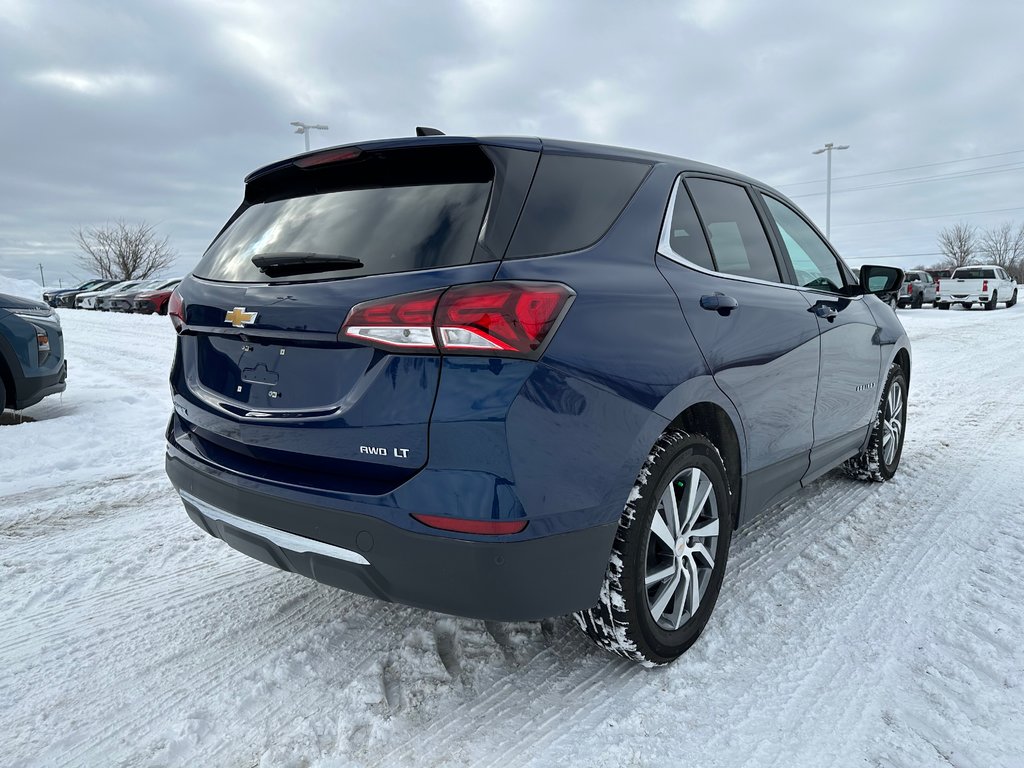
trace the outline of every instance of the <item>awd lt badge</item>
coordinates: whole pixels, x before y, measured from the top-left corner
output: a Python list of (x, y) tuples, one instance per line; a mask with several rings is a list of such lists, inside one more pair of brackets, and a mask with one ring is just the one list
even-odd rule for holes
[(245, 325), (254, 323), (258, 315), (258, 312), (246, 312), (245, 307), (235, 307), (226, 313), (225, 318), (225, 322), (229, 322), (233, 327), (244, 327)]

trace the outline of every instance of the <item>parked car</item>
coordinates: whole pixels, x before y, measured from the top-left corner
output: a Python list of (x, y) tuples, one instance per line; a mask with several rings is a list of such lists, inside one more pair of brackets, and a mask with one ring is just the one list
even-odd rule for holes
[(55, 298), (57, 307), (70, 308), (77, 308), (77, 298), (85, 293), (97, 292), (105, 290), (116, 285), (118, 281), (112, 280), (102, 280), (85, 289), (81, 288), (68, 291), (60, 292)]
[(115, 294), (127, 290), (137, 285), (142, 281), (134, 280), (129, 280), (116, 283), (104, 289), (95, 291), (91, 291), (79, 294), (76, 299), (76, 307), (82, 309), (103, 309), (101, 301)]
[(61, 289), (51, 289), (42, 293), (43, 302), (52, 307), (59, 306), (58, 302), (61, 297), (66, 295), (98, 288), (104, 281), (101, 279), (94, 279), (85, 282), (75, 288)]
[(168, 292), (180, 282), (180, 278), (158, 278), (142, 282), (131, 288), (99, 299), (100, 308), (112, 311), (127, 312), (132, 311), (137, 297), (143, 293), (167, 290)]
[(331, 148), (275, 163), (247, 176), (244, 202), (171, 298), (169, 314), (179, 335), (171, 376), (174, 411), (167, 429), (166, 470), (194, 523), (256, 559), (350, 591), (447, 613), (493, 620), (532, 620), (574, 612), (578, 624), (601, 647), (647, 665), (669, 663), (696, 640), (709, 619), (723, 580), (733, 529), (838, 465), (863, 478), (886, 481), (900, 465), (911, 367), (909, 340), (899, 321), (877, 296), (899, 289), (901, 269), (863, 265), (859, 281), (797, 206), (767, 185), (717, 167), (648, 152), (551, 140), (428, 136)]
[(134, 297), (132, 312), (147, 314), (157, 313), (161, 315), (166, 315), (169, 301), (175, 287), (180, 283), (181, 279), (179, 278), (157, 290), (141, 292)]
[(921, 308), (924, 303), (930, 303), (935, 307), (936, 299), (936, 284), (931, 276), (926, 270), (906, 271), (899, 294), (898, 303), (899, 307)]
[(64, 355), (62, 332), (59, 318), (51, 307), (44, 303), (0, 293), (0, 413), (7, 409), (22, 409), (37, 403), (46, 396), (64, 391), (66, 387), (67, 365)]
[(966, 309), (970, 309), (975, 303), (979, 303), (987, 310), (995, 309), (998, 302), (1003, 302), (1007, 308), (1014, 306), (1017, 300), (1018, 288), (1016, 281), (1001, 267), (994, 265), (963, 266), (956, 269), (950, 278), (940, 280), (936, 305), (941, 309), (948, 310), (951, 305), (959, 303)]

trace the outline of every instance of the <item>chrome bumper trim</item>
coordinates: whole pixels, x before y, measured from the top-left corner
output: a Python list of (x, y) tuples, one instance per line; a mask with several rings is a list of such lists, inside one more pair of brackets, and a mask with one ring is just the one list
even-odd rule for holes
[(310, 553), (361, 565), (370, 565), (369, 561), (359, 553), (298, 535), (280, 530), (240, 517), (211, 505), (184, 491), (179, 491), (181, 498), (208, 517), (265, 539), (286, 550), (299, 553)]

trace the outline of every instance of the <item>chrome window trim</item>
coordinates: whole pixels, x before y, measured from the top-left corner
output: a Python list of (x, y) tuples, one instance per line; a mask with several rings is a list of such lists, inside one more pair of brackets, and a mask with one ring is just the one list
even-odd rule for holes
[(316, 554), (342, 561), (369, 566), (370, 562), (364, 557), (356, 552), (274, 528), (237, 516), (201, 500), (186, 491), (179, 491), (181, 498), (187, 503), (195, 507), (205, 516), (222, 523), (257, 536), (291, 552)]
[(845, 300), (862, 300), (864, 295), (848, 296), (792, 284), (787, 282), (779, 282), (769, 281), (710, 270), (687, 259), (673, 250), (670, 245), (671, 233), (671, 218), (675, 207), (678, 191), (684, 180), (684, 174), (678, 174), (663, 219), (657, 250), (658, 255), (665, 257), (686, 267), (710, 276), (747, 283), (788, 289), (801, 292), (827, 296)]

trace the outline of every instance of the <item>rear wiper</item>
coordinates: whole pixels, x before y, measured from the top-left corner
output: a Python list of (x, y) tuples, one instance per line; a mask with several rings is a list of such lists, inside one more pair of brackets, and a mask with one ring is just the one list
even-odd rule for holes
[(364, 266), (361, 260), (353, 257), (307, 252), (274, 252), (259, 254), (251, 258), (251, 262), (262, 272), (270, 277), (282, 277), (303, 274), (360, 268)]

